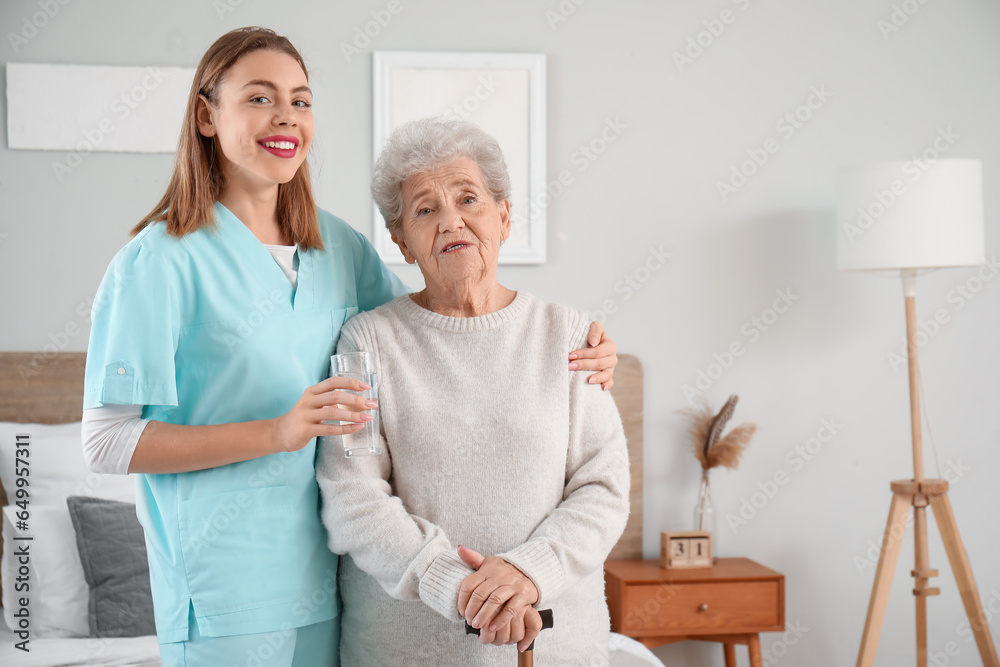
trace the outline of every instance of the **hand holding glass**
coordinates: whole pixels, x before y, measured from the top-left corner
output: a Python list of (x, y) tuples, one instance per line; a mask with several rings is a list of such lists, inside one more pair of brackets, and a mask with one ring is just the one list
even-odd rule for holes
[[(355, 379), (370, 386), (369, 390), (348, 392), (361, 396), (367, 400), (378, 400), (378, 379), (373, 352), (352, 352), (354, 353), (334, 354), (331, 358), (330, 376)], [(374, 419), (365, 423), (360, 430), (339, 436), (346, 457), (351, 457), (381, 454), (381, 444), (378, 409), (371, 412)], [(349, 425), (355, 422), (340, 421), (339, 425)]]

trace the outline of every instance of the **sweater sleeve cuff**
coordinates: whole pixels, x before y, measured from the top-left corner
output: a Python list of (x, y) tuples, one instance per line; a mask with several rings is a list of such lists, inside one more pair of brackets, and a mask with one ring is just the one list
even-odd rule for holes
[(536, 539), (527, 542), (507, 552), (498, 555), (526, 574), (537, 587), (539, 599), (535, 606), (539, 608), (547, 606), (562, 593), (564, 586), (564, 574), (558, 558), (552, 549), (546, 542)]
[(461, 622), (463, 618), (458, 611), (458, 591), (464, 579), (474, 571), (459, 558), (457, 554), (449, 551), (438, 555), (421, 578), (419, 584), (419, 595), (421, 600), (432, 609), (453, 622)]

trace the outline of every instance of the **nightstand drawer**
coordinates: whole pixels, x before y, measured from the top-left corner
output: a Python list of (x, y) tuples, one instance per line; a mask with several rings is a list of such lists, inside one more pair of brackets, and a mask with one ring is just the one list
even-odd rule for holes
[(751, 582), (650, 584), (630, 585), (623, 591), (622, 610), (624, 633), (633, 636), (652, 633), (677, 634), (718, 630), (747, 632), (771, 626), (778, 626), (781, 622), (779, 609), (781, 593), (777, 581)]

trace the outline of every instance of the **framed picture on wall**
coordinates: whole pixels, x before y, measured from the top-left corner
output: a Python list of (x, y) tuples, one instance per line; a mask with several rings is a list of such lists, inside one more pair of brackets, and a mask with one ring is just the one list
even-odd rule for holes
[[(546, 162), (545, 55), (529, 53), (484, 53), (375, 51), (373, 55), (373, 138), (374, 156), (378, 155), (393, 130), (405, 122), (427, 116), (453, 117), (476, 123), (498, 140), (508, 166), (511, 180), (511, 235), (500, 250), (500, 264), (541, 264), (546, 260)], [(403, 263), (403, 257), (391, 239), (380, 213), (373, 203), (373, 243), (384, 262)]]

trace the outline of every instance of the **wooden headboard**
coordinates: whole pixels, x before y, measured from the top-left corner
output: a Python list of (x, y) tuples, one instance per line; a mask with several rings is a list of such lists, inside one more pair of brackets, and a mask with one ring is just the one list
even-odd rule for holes
[(611, 391), (621, 415), (628, 446), (631, 472), (630, 516), (623, 534), (609, 556), (609, 560), (642, 559), (643, 491), (643, 403), (644, 397), (642, 364), (634, 355), (620, 354)]
[[(0, 353), (0, 421), (12, 422), (57, 424), (81, 420), (82, 412), (85, 353), (54, 353), (46, 355), (35, 353), (9, 353)], [(642, 557), (643, 376), (642, 367), (636, 356), (621, 354), (615, 373), (615, 382), (611, 391), (621, 414), (628, 442), (631, 470), (631, 514), (623, 535), (608, 559), (630, 559)], [(3, 488), (0, 484), (0, 506), (7, 504)]]
[[(59, 424), (79, 421), (82, 415), (84, 374), (86, 354), (82, 353), (0, 353), (0, 422)], [(0, 484), (0, 506), (8, 504), (4, 490)]]
[[(84, 387), (85, 353), (0, 353), (0, 422), (59, 424), (79, 421), (82, 416), (83, 395)], [(0, 484), (0, 507), (7, 505), (7, 497), (2, 484)], [(2, 542), (0, 542), (0, 555), (2, 555)]]

